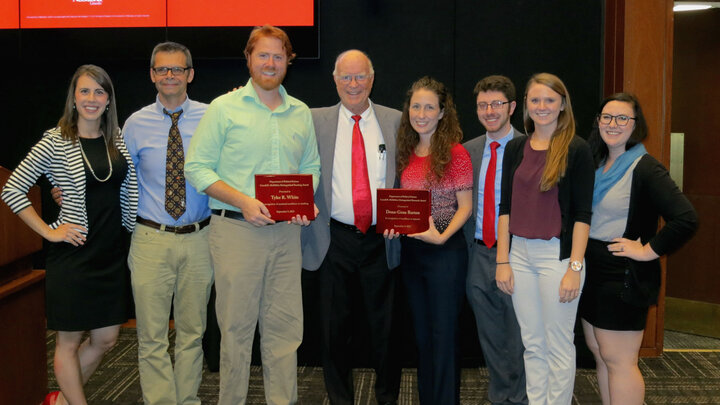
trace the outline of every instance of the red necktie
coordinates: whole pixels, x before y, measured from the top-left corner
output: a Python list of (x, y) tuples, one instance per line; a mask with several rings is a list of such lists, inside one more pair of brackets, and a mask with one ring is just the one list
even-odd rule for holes
[(360, 115), (355, 115), (351, 117), (356, 121), (353, 127), (352, 146), (352, 191), (355, 225), (361, 232), (365, 233), (370, 226), (372, 221), (372, 205), (371, 192), (368, 174), (366, 155), (363, 137), (359, 127)]
[(497, 153), (496, 149), (501, 145), (497, 142), (493, 142), (490, 144), (491, 152), (491, 157), (487, 169), (484, 190), (483, 215), (482, 234), (484, 244), (490, 249), (496, 242), (495, 227), (495, 180), (497, 160)]

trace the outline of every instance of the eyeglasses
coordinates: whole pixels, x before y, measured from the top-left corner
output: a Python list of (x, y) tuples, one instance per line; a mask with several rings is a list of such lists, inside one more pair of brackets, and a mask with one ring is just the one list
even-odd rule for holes
[(184, 74), (186, 70), (192, 69), (192, 67), (181, 67), (176, 66), (172, 67), (155, 67), (151, 68), (154, 72), (155, 74), (163, 76), (167, 75), (168, 72), (173, 72), (171, 73), (175, 76)]
[(351, 82), (353, 78), (354, 78), (357, 83), (362, 83), (368, 80), (371, 76), (371, 75), (364, 74), (361, 74), (357, 75), (342, 75), (336, 76), (337, 79), (346, 84)]
[(630, 117), (626, 115), (616, 115), (616, 116), (608, 114), (599, 114), (598, 117), (598, 123), (605, 125), (611, 125), (613, 118), (618, 126), (627, 126), (630, 120), (635, 120), (635, 117)]
[(483, 102), (477, 103), (477, 108), (480, 110), (486, 110), (489, 105), (493, 111), (501, 108), (506, 104), (510, 103), (510, 101), (499, 101), (497, 100), (490, 103)]

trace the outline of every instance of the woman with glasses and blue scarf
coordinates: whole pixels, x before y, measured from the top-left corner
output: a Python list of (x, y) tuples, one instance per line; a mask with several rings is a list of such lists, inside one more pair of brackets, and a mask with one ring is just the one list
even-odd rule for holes
[[(695, 210), (670, 177), (668, 171), (646, 151), (641, 141), (647, 136), (648, 128), (640, 106), (635, 96), (623, 92), (607, 97), (601, 104), (596, 124), (588, 140), (593, 152), (596, 168), (593, 201), (593, 218), (585, 257), (587, 273), (579, 308), (587, 344), (596, 359), (598, 380), (603, 404), (642, 404), (644, 399), (644, 382), (638, 366), (638, 355), (641, 344), (649, 306), (657, 302), (661, 279), (659, 257), (679, 247), (692, 236), (697, 226)], [(658, 232), (658, 217), (664, 218), (665, 224)]]

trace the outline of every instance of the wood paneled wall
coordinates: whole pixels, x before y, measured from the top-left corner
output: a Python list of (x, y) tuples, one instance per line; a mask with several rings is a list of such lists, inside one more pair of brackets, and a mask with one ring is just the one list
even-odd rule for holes
[[(620, 91), (635, 93), (642, 104), (651, 135), (644, 142), (649, 153), (668, 166), (669, 162), (671, 93), (672, 88), (673, 24), (673, 0), (606, 0), (604, 86), (605, 95)], [(664, 322), (664, 304), (665, 288), (663, 283), (658, 304), (650, 309), (641, 351), (641, 356), (658, 356), (662, 353)], [(665, 280), (666, 264), (663, 258), (663, 280)]]

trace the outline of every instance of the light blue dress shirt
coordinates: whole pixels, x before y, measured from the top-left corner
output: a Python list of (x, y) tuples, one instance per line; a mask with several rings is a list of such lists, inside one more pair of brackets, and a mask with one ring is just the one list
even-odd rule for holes
[[(123, 133), (127, 147), (137, 170), (139, 193), (138, 216), (162, 224), (172, 226), (182, 226), (201, 221), (210, 216), (207, 196), (196, 191), (186, 179), (186, 211), (177, 221), (165, 211), (165, 181), (168, 134), (172, 123), (170, 116), (163, 113), (163, 106), (157, 98), (155, 103), (151, 104), (132, 114), (125, 123)], [(187, 158), (190, 141), (200, 120), (207, 109), (207, 104), (194, 101), (187, 98), (180, 108), (170, 111), (184, 110), (177, 123), (182, 137), (184, 152)]]
[(482, 231), (482, 227), (484, 215), (483, 205), (484, 199), (484, 195), (485, 179), (487, 174), (487, 170), (491, 157), (491, 151), (490, 144), (497, 141), (501, 145), (496, 149), (497, 155), (494, 198), (495, 200), (495, 231), (497, 238), (497, 230), (499, 207), (501, 192), (502, 166), (505, 146), (512, 138), (513, 128), (511, 127), (509, 132), (503, 137), (495, 141), (488, 137), (486, 139), (480, 171), (478, 177), (478, 204), (476, 220), (476, 226), (475, 239), (483, 240)]

